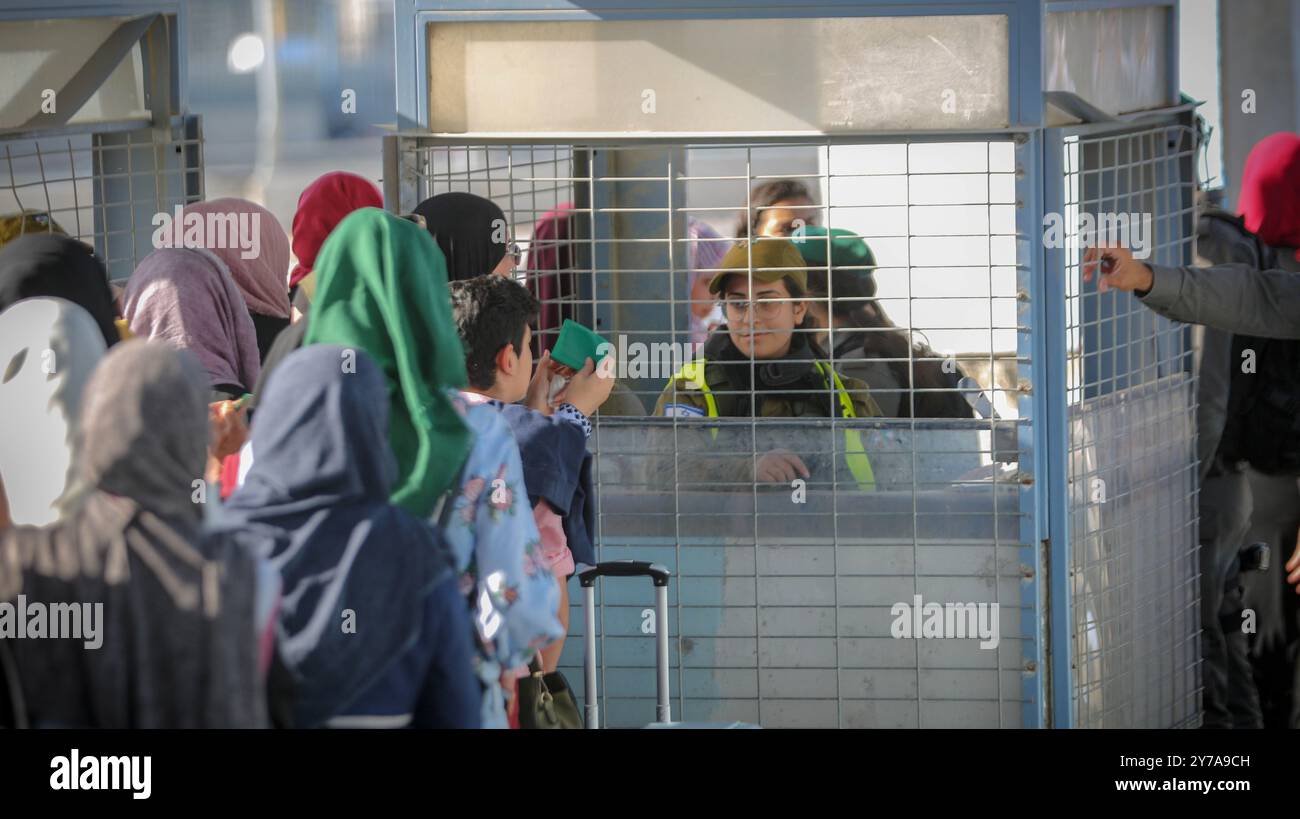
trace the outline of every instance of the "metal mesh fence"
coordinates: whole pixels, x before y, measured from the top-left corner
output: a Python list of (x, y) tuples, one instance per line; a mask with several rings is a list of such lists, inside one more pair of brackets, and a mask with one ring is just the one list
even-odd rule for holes
[[(871, 727), (1018, 726), (1033, 723), (1037, 617), (1027, 585), (1035, 559), (1030, 515), (1036, 488), (1019, 470), (1031, 423), (1027, 387), (1017, 379), (1032, 347), (1019, 309), (1030, 286), (1017, 255), (1017, 144), (1008, 137), (962, 142), (645, 144), (456, 144), (436, 137), (399, 137), (386, 142), (385, 174), (390, 207), (409, 212), (422, 198), (447, 191), (469, 191), (495, 200), (525, 253), (517, 274), (542, 296), (539, 342), (548, 349), (562, 318), (572, 318), (601, 332), (619, 352), (619, 388), (594, 419), (599, 560), (628, 558), (661, 562), (673, 571), (669, 624), (654, 624), (651, 585), (603, 578), (598, 589), (600, 709), (608, 726), (642, 725), (654, 714), (654, 629), (670, 629), (674, 717), (690, 721), (743, 720), (769, 726)], [(650, 416), (672, 374), (726, 328), (727, 315), (699, 280), (710, 278), (741, 221), (799, 240), (799, 224), (842, 227), (871, 246), (876, 293), (854, 299), (878, 307), (896, 327), (847, 323), (834, 331), (890, 334), (897, 353), (879, 358), (902, 371), (892, 387), (866, 379), (888, 418), (770, 417), (748, 411), (717, 418)], [(810, 473), (801, 481), (759, 480), (754, 464), (774, 449), (798, 453)], [(809, 196), (793, 216), (754, 198), (754, 187), (775, 180), (796, 181)], [(570, 633), (560, 666), (580, 694), (583, 614), (574, 582)], [(935, 603), (949, 630), (969, 626), (969, 635), (952, 639), (900, 639), (897, 629), (931, 619)], [(874, 469), (874, 487), (864, 487), (848, 465), (849, 431), (858, 435)], [(921, 395), (957, 396), (958, 411), (926, 418)], [(975, 638), (978, 617), (991, 612), (997, 640)], [(828, 365), (848, 370), (835, 339), (825, 336)], [(749, 386), (738, 399), (755, 402), (759, 391)], [(820, 296), (827, 308), (848, 297)], [(767, 397), (795, 391), (768, 386)]]
[(1073, 688), (1076, 725), (1090, 727), (1166, 727), (1194, 725), (1199, 719), (1196, 530), (1195, 385), (1190, 366), (1192, 350), (1188, 328), (1157, 315), (1129, 294), (1081, 282), (1079, 260), (1092, 232), (1127, 244), (1159, 264), (1186, 264), (1191, 255), (1194, 133), (1182, 125), (1164, 125), (1105, 135), (1067, 137), (1063, 144), (1067, 303), (1068, 401)]
[(110, 279), (126, 279), (141, 259), (154, 249), (151, 224), (156, 213), (172, 214), (173, 208), (203, 198), (202, 143), (198, 117), (189, 117), (165, 129), (139, 128), (120, 130), (106, 126), (104, 130), (73, 129), (55, 134), (0, 138), (0, 218), (27, 216), (12, 219), (16, 234), (57, 230), (92, 245), (108, 267)]

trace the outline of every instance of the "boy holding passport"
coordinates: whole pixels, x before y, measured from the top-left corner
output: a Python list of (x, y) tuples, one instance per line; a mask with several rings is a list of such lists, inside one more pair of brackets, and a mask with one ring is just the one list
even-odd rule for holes
[[(516, 438), (522, 459), (526, 486), (542, 542), (542, 561), (554, 574), (562, 592), (558, 616), (567, 631), (569, 617), (566, 579), (575, 572), (575, 561), (590, 565), (596, 563), (592, 539), (594, 524), (590, 471), (591, 457), (585, 445), (591, 431), (590, 417), (608, 397), (614, 385), (609, 356), (597, 367), (590, 357), (551, 402), (548, 397), (557, 363), (545, 352), (533, 373), (530, 326), (540, 311), (539, 301), (522, 285), (506, 277), (483, 276), (450, 284), (453, 313), (465, 352), (469, 386), (461, 394), (469, 402), (489, 402), (501, 411)], [(558, 640), (542, 650), (543, 672), (555, 671), (564, 642)]]

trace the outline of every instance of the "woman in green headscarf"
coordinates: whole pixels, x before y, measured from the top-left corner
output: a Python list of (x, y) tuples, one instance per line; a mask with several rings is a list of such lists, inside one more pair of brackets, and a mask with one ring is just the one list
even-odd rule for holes
[(390, 402), (390, 441), (400, 469), (391, 498), (393, 503), (423, 517), (429, 517), (439, 497), (449, 489), (471, 446), (471, 434), (444, 388), (463, 388), (467, 382), (464, 353), (450, 309), (445, 258), (426, 230), (416, 224), (375, 208), (363, 208), (348, 215), (331, 233), (318, 254), (314, 268), (318, 282), (305, 344), (325, 343), (361, 349), (379, 363), (388, 383)]
[(476, 669), (484, 690), (480, 722), (486, 727), (507, 727), (499, 680), (513, 680), (513, 667), (526, 665), (538, 648), (564, 635), (557, 617), (559, 590), (549, 572), (540, 570), (540, 540), (528, 501), (517, 444), (501, 415), (487, 404), (466, 407), (455, 391), (467, 385), (464, 351), (452, 315), (444, 256), (425, 227), (374, 208), (364, 208), (349, 215), (330, 234), (313, 265), (318, 281), (304, 344), (324, 343), (362, 349), (380, 365), (388, 382), (391, 404), (389, 437), (400, 471), (391, 502), (425, 518), (464, 465), (462, 478), (440, 516), (439, 525), (450, 546), (463, 589), (469, 589), (480, 654)]

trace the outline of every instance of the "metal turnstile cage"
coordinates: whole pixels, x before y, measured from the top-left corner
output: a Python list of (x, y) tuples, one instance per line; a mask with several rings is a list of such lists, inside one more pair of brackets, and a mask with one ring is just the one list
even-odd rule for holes
[[(1070, 358), (1068, 392), (1071, 588), (1075, 722), (1085, 727), (1162, 727), (1195, 725), (1199, 719), (1197, 546), (1196, 527), (1195, 387), (1189, 327), (1158, 316), (1130, 295), (1082, 284), (1078, 263), (1084, 238), (1075, 229), (1066, 237), (1067, 341)], [(1194, 240), (1192, 167), (1197, 154), (1196, 131), (1182, 121), (1135, 128), (1060, 134), (1065, 224), (1078, 225), (1077, 213), (1149, 214), (1146, 244), (1153, 264), (1187, 264)]]
[[(470, 191), (496, 200), (528, 254), (521, 275), (544, 299), (540, 347), (567, 316), (606, 335), (666, 347), (695, 341), (703, 245), (731, 241), (734, 214), (754, 215), (753, 184), (785, 178), (808, 188), (821, 223), (862, 235), (876, 254), (877, 301), (909, 341), (906, 366), (954, 360), (972, 380), (957, 389), (993, 405), (978, 418), (708, 419), (703, 439), (696, 419), (646, 417), (669, 373), (627, 373), (617, 412), (602, 408), (591, 444), (596, 454), (599, 558), (656, 561), (674, 570), (670, 623), (653, 623), (649, 592), (601, 581), (601, 708), (608, 725), (642, 725), (653, 711), (653, 631), (667, 627), (672, 648), (674, 715), (687, 721), (742, 720), (769, 726), (1189, 726), (1198, 724), (1194, 391), (1189, 334), (1123, 295), (1080, 282), (1080, 215), (1122, 211), (1151, 218), (1156, 262), (1189, 263), (1195, 161), (1193, 107), (1179, 97), (1176, 0), (1112, 0), (915, 3), (857, 0), (818, 4), (587, 0), (559, 5), (521, 0), (395, 0), (398, 133), (384, 140), (386, 205), (401, 212), (439, 191)], [(998, 607), (1001, 640), (995, 649), (968, 639), (913, 639), (894, 633), (893, 611), (916, 600)], [(725, 445), (746, 460), (773, 446), (797, 447), (818, 460), (804, 503), (792, 504), (790, 489), (725, 478), (705, 465)], [(875, 492), (842, 469), (848, 428), (858, 429), (876, 471)], [(580, 616), (561, 664), (575, 678)]]
[[(799, 178), (817, 191), (823, 223), (856, 228), (877, 253), (880, 303), (898, 322), (981, 378), (1003, 420), (978, 419), (721, 421), (717, 447), (751, 455), (777, 443), (830, 464), (808, 480), (806, 501), (793, 503), (790, 489), (699, 476), (682, 422), (646, 416), (667, 377), (627, 379), (640, 410), (630, 416), (598, 414), (591, 443), (596, 463), (599, 559), (653, 560), (672, 569), (670, 631), (674, 714), (687, 721), (747, 721), (773, 727), (1018, 727), (1036, 722), (1039, 643), (1035, 623), (1032, 451), (1027, 268), (1017, 254), (1018, 161), (1027, 143), (1003, 136), (962, 141), (800, 141), (773, 143), (462, 144), (429, 137), (392, 137), (386, 145), (385, 176), (391, 206), (404, 212), (429, 195), (458, 189), (489, 197), (502, 207), (527, 260), (553, 259), (559, 243), (569, 255), (560, 269), (527, 262), (520, 276), (531, 283), (565, 275), (573, 284), (550, 302), (619, 343), (687, 343), (693, 249), (707, 242), (734, 242), (729, 229), (752, 184), (768, 178)], [(644, 723), (654, 700), (652, 599), (647, 589), (601, 580), (601, 710), (609, 726)], [(969, 640), (898, 640), (891, 635), (892, 608), (924, 600), (997, 605), (999, 643), (988, 650)], [(844, 453), (839, 434), (846, 425), (862, 429), (878, 482), (876, 492), (861, 492), (834, 462)], [(560, 666), (577, 685), (583, 619), (574, 587), (569, 641)], [(561, 241), (532, 231), (566, 203), (570, 229)], [(706, 219), (722, 237), (701, 238), (682, 223)]]
[[(386, 185), (391, 206), (407, 211), (425, 197), (453, 189), (478, 193), (499, 203), (529, 259), (564, 257), (563, 265), (524, 265), (520, 278), (569, 277), (548, 303), (614, 339), (687, 342), (693, 249), (709, 241), (733, 241), (724, 218), (746, 210), (749, 186), (769, 178), (800, 178), (815, 191), (823, 223), (856, 229), (877, 252), (881, 305), (976, 377), (1003, 420), (723, 421), (717, 425), (738, 452), (754, 455), (776, 440), (835, 459), (841, 452), (836, 430), (846, 425), (863, 428), (880, 483), (875, 493), (859, 493), (839, 468), (811, 481), (801, 506), (771, 487), (701, 480), (689, 472), (692, 453), (678, 420), (598, 414), (595, 434), (600, 558), (660, 561), (675, 572), (670, 623), (675, 714), (686, 720), (743, 720), (771, 726), (876, 727), (1078, 725), (1191, 725), (1198, 721), (1193, 400), (1189, 334), (1121, 293), (1102, 294), (1078, 276), (1082, 236), (1070, 228), (1061, 246), (1045, 248), (1043, 279), (1030, 270), (1041, 229), (1025, 213), (1034, 198), (1075, 226), (1081, 210), (1150, 214), (1154, 261), (1181, 264), (1189, 257), (1195, 149), (1192, 128), (1175, 116), (1157, 124), (1048, 130), (1042, 138), (1000, 135), (965, 140), (786, 140), (775, 142), (460, 143), (449, 137), (398, 136), (386, 142)], [(639, 725), (653, 700), (651, 600), (645, 590), (607, 585), (600, 592), (602, 710), (609, 725)], [(966, 641), (896, 640), (890, 632), (892, 606), (919, 594), (925, 600), (999, 604), (1001, 643), (993, 652)], [(1055, 504), (1068, 522), (1066, 567), (1051, 573), (1052, 532), (1040, 510)], [(1035, 302), (1050, 298), (1056, 278), (1065, 325), (1036, 321)], [(576, 677), (582, 618), (576, 613), (561, 668)], [(642, 412), (652, 407), (664, 378), (629, 382)], [(570, 231), (534, 241), (533, 230), (563, 207)], [(1046, 158), (1041, 192), (1025, 176), (1039, 147)], [(1062, 356), (1061, 372), (1033, 366), (1035, 349)], [(687, 218), (709, 221), (723, 238), (703, 238), (684, 223)], [(1068, 674), (1067, 683), (1044, 680), (1046, 662)], [(1060, 379), (1060, 403), (1041, 395)]]
[(204, 191), (201, 118), (187, 112), (185, 48), (188, 16), (184, 0), (112, 0), (89, 5), (75, 0), (46, 0), (42, 3), (10, 3), (0, 10), (0, 36), (9, 50), (9, 72), (0, 86), (0, 218), (8, 217), (6, 235), (57, 230), (87, 243), (106, 264), (111, 280), (123, 281), (155, 246), (153, 236), (163, 214), (170, 219), (176, 208), (202, 198)]

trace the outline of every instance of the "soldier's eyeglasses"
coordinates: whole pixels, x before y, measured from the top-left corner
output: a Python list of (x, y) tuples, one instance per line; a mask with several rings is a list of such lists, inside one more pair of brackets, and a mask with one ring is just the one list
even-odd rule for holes
[(776, 299), (743, 300), (737, 299), (726, 299), (721, 302), (729, 319), (736, 320), (743, 318), (752, 308), (756, 317), (762, 319), (770, 319), (779, 315), (781, 307), (788, 300)]

